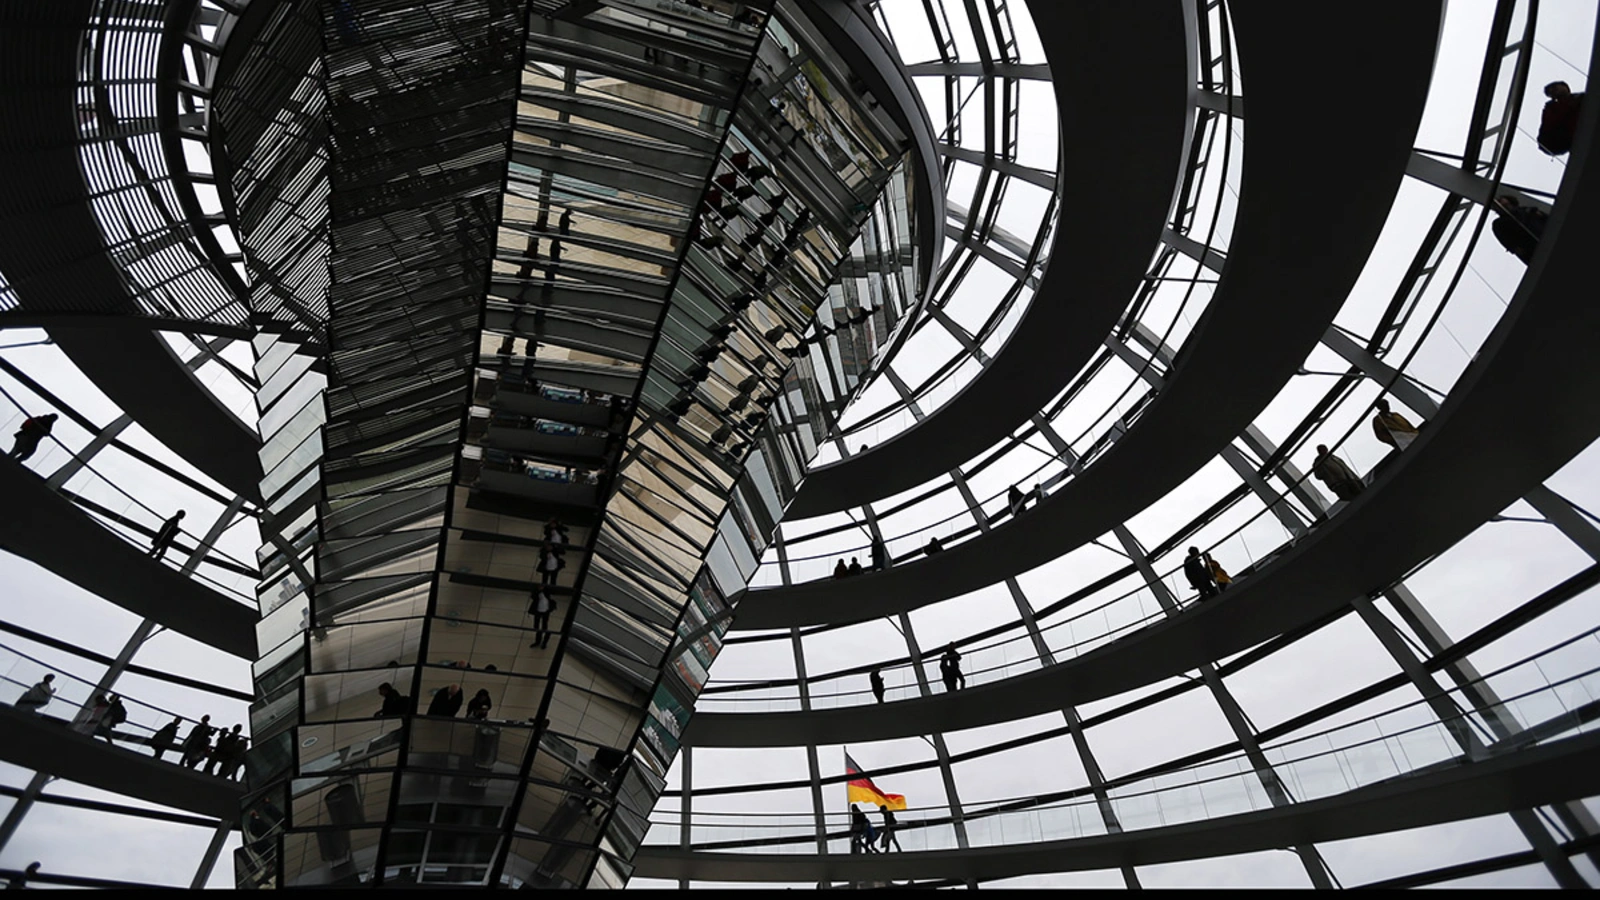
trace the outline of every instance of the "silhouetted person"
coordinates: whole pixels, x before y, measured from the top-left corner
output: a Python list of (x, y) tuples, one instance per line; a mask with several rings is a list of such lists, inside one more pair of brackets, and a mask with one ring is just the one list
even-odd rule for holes
[(40, 681), (24, 692), (14, 705), (18, 709), (26, 711), (36, 712), (51, 701), (55, 693), (55, 689), (52, 683), (55, 677), (53, 673), (47, 673)]
[(878, 703), (884, 702), (885, 692), (885, 685), (880, 668), (873, 668), (869, 674), (869, 682), (873, 693)]
[(897, 821), (892, 811), (885, 805), (880, 805), (880, 809), (883, 819), (883, 825), (881, 841), (882, 852), (887, 852), (892, 842), (896, 850), (902, 850), (894, 833), (897, 825)]
[(1381, 442), (1400, 450), (1406, 449), (1418, 434), (1418, 429), (1407, 420), (1402, 414), (1392, 411), (1386, 399), (1380, 399), (1375, 403), (1377, 411), (1372, 421), (1375, 437)]
[(835, 569), (833, 573), (833, 578), (838, 579), (847, 577), (850, 573), (847, 565), (841, 557), (837, 562)]
[(864, 852), (873, 853), (877, 852), (875, 830), (866, 815), (853, 803), (851, 807), (852, 831), (852, 852)]
[(864, 570), (857, 557), (852, 557), (847, 570), (848, 575), (854, 576), (855, 575), (863, 574)]
[(889, 568), (890, 560), (884, 543), (881, 538), (875, 537), (872, 542), (870, 552), (872, 567), (874, 571), (882, 571)]
[(1199, 592), (1201, 599), (1213, 597), (1217, 595), (1219, 591), (1208, 566), (1196, 547), (1190, 547), (1183, 564), (1183, 569), (1185, 576), (1192, 588)]
[(148, 555), (158, 560), (162, 558), (178, 534), (180, 527), (180, 522), (185, 515), (185, 510), (179, 510), (175, 515), (165, 521), (154, 537), (153, 543)]
[(126, 708), (119, 696), (114, 694), (110, 696), (107, 708), (101, 716), (98, 722), (94, 733), (95, 737), (104, 737), (108, 742), (112, 741), (114, 728), (126, 721), (128, 713)]
[(1020, 513), (1023, 509), (1025, 505), (1025, 496), (1014, 484), (1008, 488), (1007, 497), (1008, 506), (1010, 513), (1014, 516)]
[(246, 739), (242, 734), (242, 725), (236, 724), (231, 731), (219, 733), (205, 770), (207, 774), (217, 774), (226, 779), (230, 779), (243, 761)]
[(383, 698), (382, 706), (379, 711), (374, 714), (375, 717), (390, 717), (403, 716), (410, 713), (410, 698), (401, 694), (388, 683), (384, 683), (377, 688), (378, 692)]
[(1312, 474), (1327, 485), (1337, 497), (1343, 500), (1352, 500), (1364, 490), (1365, 484), (1355, 472), (1344, 461), (1333, 455), (1327, 445), (1318, 445), (1317, 450), (1318, 455), (1312, 467)]
[(1531, 263), (1549, 215), (1536, 207), (1521, 205), (1513, 195), (1502, 195), (1495, 200), (1499, 211), (1491, 227), (1494, 235), (1504, 248), (1526, 264)]
[(50, 434), (59, 415), (53, 413), (42, 416), (26, 418), (14, 435), (14, 446), (9, 452), (10, 456), (20, 462), (27, 460), (37, 449), (42, 440)]
[(492, 702), (489, 692), (485, 689), (479, 689), (473, 697), (467, 704), (467, 717), (474, 719), (486, 719), (489, 712), (492, 708)]
[(558, 220), (558, 230), (560, 234), (565, 235), (570, 233), (573, 216), (573, 211), (569, 208), (564, 210)]
[(1544, 86), (1544, 93), (1549, 99), (1542, 110), (1540, 127), (1537, 136), (1537, 143), (1541, 150), (1551, 155), (1567, 154), (1571, 149), (1583, 97), (1582, 93), (1573, 94), (1565, 81), (1555, 81)]
[(153, 749), (153, 757), (157, 760), (161, 759), (164, 753), (172, 749), (177, 740), (177, 734), (181, 726), (181, 717), (174, 717), (173, 721), (159, 729), (151, 736), (150, 743)]
[(11, 877), (7, 883), (7, 890), (16, 890), (25, 889), (29, 880), (36, 876), (41, 866), (39, 861), (30, 862), (27, 867)]
[(203, 759), (207, 756), (211, 748), (211, 737), (215, 730), (209, 723), (209, 715), (204, 715), (202, 719), (191, 728), (184, 741), (181, 763), (185, 768), (193, 768)]
[(536, 634), (536, 639), (529, 648), (541, 649), (547, 646), (551, 634), (550, 627), (550, 617), (555, 608), (555, 604), (553, 600), (544, 589), (540, 588), (535, 594), (528, 611), (533, 615)]
[(1209, 553), (1204, 553), (1204, 559), (1219, 592), (1227, 591), (1232, 582), (1231, 577)]
[(110, 700), (104, 694), (95, 696), (91, 709), (83, 720), (73, 725), (74, 730), (80, 733), (94, 735), (98, 733), (100, 723), (110, 707)]
[(427, 711), (427, 715), (453, 717), (459, 712), (464, 701), (463, 693), (458, 685), (451, 684), (436, 690), (432, 698)]
[(925, 554), (929, 556), (942, 551), (944, 549), (941, 541), (934, 535), (925, 547)]
[(960, 668), (961, 655), (953, 642), (948, 644), (940, 660), (940, 672), (947, 691), (952, 692), (965, 687), (966, 679)]

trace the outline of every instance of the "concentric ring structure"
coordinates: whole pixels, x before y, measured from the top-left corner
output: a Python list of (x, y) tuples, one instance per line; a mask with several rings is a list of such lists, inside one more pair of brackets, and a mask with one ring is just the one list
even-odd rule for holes
[(0, 404), (16, 448), (0, 463), (0, 542), (11, 601), (0, 621), (0, 875), (80, 887), (790, 887), (1600, 885), (1600, 648), (1599, 311), (1589, 269), (1600, 235), (1600, 174), (1587, 171), (1600, 110), (1581, 99), (1600, 41), (1594, 4), (1359, 2), (1314, 9), (1262, 0), (17, 0), (0, 6), (0, 153)]

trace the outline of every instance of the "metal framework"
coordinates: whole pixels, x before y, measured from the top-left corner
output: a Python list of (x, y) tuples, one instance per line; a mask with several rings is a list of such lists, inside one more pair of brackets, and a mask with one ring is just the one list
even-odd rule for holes
[[(1446, 421), (1514, 325), (1546, 265), (1510, 270), (1490, 234), (1499, 195), (1558, 216), (1577, 179), (1533, 150), (1527, 120), (1545, 72), (1585, 75), (1554, 50), (1537, 0), (1500, 0), (1476, 40), (1481, 66), (1441, 103), (1471, 106), (1464, 124), (1417, 139), (1400, 195), (1382, 247), (1406, 263), (1347, 297), (1296, 374), (1180, 489), (1033, 572), (1001, 565), (969, 596), (888, 598), (885, 617), (759, 629), (750, 614), (855, 558), (888, 568), (921, 566), (942, 548), (998, 546), (1032, 509), (1086, 478), (1181, 384), (1229, 265), (1260, 102), (1235, 61), (1254, 3), (1195, 0), (1183, 6), (1193, 56), (1185, 150), (1163, 236), (1117, 322), (1057, 396), (1002, 441), (925, 484), (808, 521), (783, 515), (808, 471), (914, 430), (996, 362), (1038, 292), (1070, 206), (1069, 121), (1056, 133), (1050, 74), (1023, 8), (997, 0), (879, 0), (864, 7), (899, 59), (841, 2), (299, 0), (85, 0), (47, 28), (77, 28), (71, 152), (95, 240), (55, 222), (59, 242), (115, 275), (116, 292), (64, 290), (96, 281), (48, 256), (0, 286), (0, 323), (55, 326), (78, 364), (93, 352), (65, 326), (101, 317), (158, 329), (185, 377), (210, 381), (220, 410), (252, 394), (261, 441), (259, 494), (174, 444), (198, 471), (149, 449), (146, 407), (105, 418), (29, 364), (0, 359), (0, 425), (50, 408), (64, 418), (27, 468), (0, 459), (0, 480), (42, 512), (4, 545), (142, 618), (117, 654), (84, 651), (66, 636), (7, 623), (0, 691), (21, 692), (49, 670), (62, 690), (38, 718), (18, 718), (5, 761), (33, 772), (0, 824), (0, 849), (42, 808), (160, 821), (207, 833), (190, 887), (202, 887), (229, 846), (241, 886), (468, 884), (539, 887), (749, 881), (974, 887), (1045, 875), (1137, 887), (1169, 883), (1173, 864), (1248, 852), (1266, 879), (1321, 887), (1434, 885), (1487, 876), (1581, 888), (1600, 859), (1591, 760), (1600, 632), (1581, 626), (1600, 580), (1600, 527), (1570, 478), (1549, 478), (1450, 551), (1434, 552), (1261, 642), (1127, 691), (1068, 690), (1039, 718), (952, 729), (968, 682), (999, 711), (1035, 677), (1135, 652), (1149, 634), (1180, 632), (1217, 609), (1184, 578), (1185, 548), (1201, 547), (1257, 593), (1310, 545), (1363, 522), (1315, 480), (1320, 443), (1383, 489), (1405, 452), (1375, 446), (1370, 415), (1381, 396), (1416, 422)], [(246, 800), (240, 786), (149, 758), (150, 734), (173, 717), (189, 729), (207, 699), (125, 698), (129, 719), (97, 741), (94, 703), (129, 673), (218, 700), (252, 699)], [(1533, 526), (1557, 539), (1565, 569), (1464, 616), (1446, 584), (1486, 546)], [(833, 738), (874, 710), (883, 721), (850, 743), (879, 785), (911, 796), (896, 835), (906, 855), (855, 853)], [(1375, 877), (1350, 862), (1365, 836), (1481, 818), (1508, 822), (1477, 858), (1429, 857)], [(255, 660), (253, 696), (133, 660), (166, 629)], [(1372, 665), (1264, 702), (1263, 680), (1342, 663), (1341, 648)], [(205, 508), (164, 560), (144, 552), (178, 495)], [(475, 722), (433, 708), (452, 686), (491, 695), (494, 713)], [(82, 800), (49, 788), (58, 777), (188, 812)], [(941, 691), (926, 667), (950, 645), (964, 654), (963, 691)], [(1063, 771), (1024, 789), (974, 774), (1031, 767)], [(67, 533), (102, 563), (76, 568), (52, 547)], [(381, 683), (414, 706), (374, 718)], [(129, 884), (56, 872), (40, 880), (90, 888)], [(238, 558), (251, 523), (262, 533), (255, 561)]]

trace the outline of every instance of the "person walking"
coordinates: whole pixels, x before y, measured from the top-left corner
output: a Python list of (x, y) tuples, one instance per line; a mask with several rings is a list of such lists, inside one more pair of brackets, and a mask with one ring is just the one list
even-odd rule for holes
[(953, 642), (948, 644), (940, 660), (940, 672), (947, 692), (953, 692), (966, 686), (966, 679), (960, 668), (961, 655)]
[(853, 576), (863, 574), (864, 570), (857, 557), (852, 557), (849, 565), (847, 569), (847, 574)]
[(80, 733), (93, 736), (98, 734), (99, 725), (110, 707), (110, 701), (104, 694), (96, 696), (84, 719), (74, 724), (73, 728)]
[(377, 691), (383, 699), (381, 709), (373, 715), (375, 717), (394, 717), (406, 715), (411, 713), (410, 698), (401, 694), (389, 683), (379, 684)]
[(1372, 420), (1372, 426), (1376, 437), (1379, 441), (1399, 450), (1405, 450), (1418, 435), (1418, 429), (1407, 420), (1402, 414), (1391, 411), (1388, 401), (1380, 398), (1375, 405), (1377, 412)]
[(177, 536), (180, 528), (179, 524), (185, 515), (185, 510), (179, 510), (175, 515), (165, 521), (155, 536), (148, 556), (160, 560)]
[(55, 689), (52, 683), (55, 677), (54, 673), (46, 673), (40, 682), (36, 683), (21, 695), (14, 705), (18, 709), (26, 711), (37, 712), (51, 701), (55, 694)]
[(546, 647), (551, 636), (550, 625), (550, 617), (555, 608), (555, 603), (542, 586), (536, 592), (528, 610), (534, 616), (534, 627), (536, 631), (536, 640), (528, 646), (534, 649), (542, 649)]
[(1360, 495), (1365, 488), (1364, 482), (1344, 461), (1333, 455), (1330, 449), (1325, 445), (1317, 445), (1317, 458), (1312, 467), (1312, 475), (1325, 483), (1339, 499), (1349, 501)]
[(902, 850), (895, 835), (897, 821), (892, 810), (886, 805), (880, 805), (880, 809), (883, 819), (883, 825), (881, 841), (881, 852), (888, 852), (891, 842), (896, 850)]
[(464, 697), (459, 685), (451, 684), (440, 688), (434, 692), (427, 711), (427, 715), (434, 716), (454, 717), (459, 712), (464, 701)]
[(161, 759), (164, 753), (173, 748), (177, 741), (177, 734), (181, 726), (181, 718), (176, 716), (171, 722), (156, 731), (150, 739), (150, 744), (153, 749), (153, 758), (157, 760)]
[(108, 706), (100, 717), (94, 732), (94, 737), (104, 737), (109, 744), (113, 741), (113, 730), (127, 719), (127, 710), (119, 696), (114, 694), (109, 697)]
[(870, 558), (873, 571), (882, 571), (889, 568), (889, 556), (885, 545), (881, 537), (874, 537), (871, 544)]
[(45, 437), (49, 436), (58, 418), (57, 414), (52, 413), (37, 417), (26, 418), (14, 434), (14, 445), (8, 454), (19, 463), (31, 457)]
[(492, 707), (492, 701), (488, 691), (480, 688), (467, 704), (467, 718), (485, 720)]
[(1019, 514), (1025, 508), (1025, 497), (1015, 484), (1008, 488), (1007, 497), (1008, 508), (1012, 516)]
[(877, 852), (875, 830), (864, 812), (857, 805), (851, 804), (852, 830), (852, 852), (862, 852), (873, 853)]
[(1217, 595), (1219, 590), (1209, 567), (1197, 548), (1190, 546), (1183, 564), (1183, 572), (1191, 587), (1199, 593), (1200, 599), (1208, 599)]
[(869, 676), (869, 682), (873, 693), (878, 703), (883, 703), (885, 695), (885, 684), (881, 671), (881, 667), (871, 669)]
[(840, 579), (848, 577), (849, 573), (848, 567), (843, 558), (840, 558), (837, 562), (833, 574), (833, 578)]
[(209, 724), (209, 715), (204, 715), (201, 720), (192, 727), (184, 740), (181, 764), (187, 768), (193, 768), (203, 759), (207, 757), (211, 749), (211, 736), (215, 732), (215, 728)]

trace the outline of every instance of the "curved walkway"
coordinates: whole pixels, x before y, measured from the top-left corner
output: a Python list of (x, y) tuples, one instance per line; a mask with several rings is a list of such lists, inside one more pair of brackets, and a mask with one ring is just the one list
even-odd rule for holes
[(0, 517), (0, 546), (127, 610), (238, 657), (251, 660), (256, 657), (255, 625), (259, 617), (256, 610), (219, 594), (178, 571), (161, 564), (107, 530), (62, 495), (50, 489), (45, 481), (9, 457), (0, 458), (0, 495), (6, 498), (8, 514)]
[[(1305, 360), (1345, 301), (1375, 244), (1402, 181), (1429, 87), (1442, 10), (1439, 3), (1373, 4), (1365, 13), (1328, 17), (1309, 31), (1292, 5), (1241, 1), (1230, 6), (1238, 41), (1242, 80), (1253, 87), (1237, 218), (1226, 264), (1212, 301), (1177, 356), (1167, 384), (1128, 431), (1096, 461), (1034, 508), (981, 536), (888, 571), (745, 592), (732, 626), (736, 631), (867, 621), (955, 597), (1049, 562), (1110, 530), (1174, 489), (1248, 427)], [(1307, 137), (1328, 135), (1330, 115), (1360, 97), (1360, 122), (1333, 139), (1314, 141)], [(1350, 66), (1350, 47), (1363, 47), (1368, 65)], [(1337, 80), (1316, 74), (1341, 71)]]
[(1086, 838), (945, 851), (927, 851), (863, 855), (767, 854), (696, 851), (646, 845), (634, 858), (634, 875), (651, 878), (755, 882), (764, 881), (817, 882), (948, 879), (994, 879), (1028, 874), (1101, 869), (1209, 858), (1385, 833), (1531, 808), (1600, 793), (1600, 768), (1592, 764), (1600, 748), (1600, 734), (1590, 733), (1478, 761), (1399, 778), (1325, 799), (1191, 823)]
[[(0, 329), (10, 324), (45, 325), (59, 346), (104, 393), (161, 442), (215, 480), (244, 497), (258, 496), (260, 476), (256, 433), (229, 411), (179, 362), (128, 294), (116, 265), (105, 250), (79, 162), (76, 95), (78, 47), (91, 4), (82, 0), (54, 0), (48, 3), (5, 4), (0, 21), (0, 120), (8, 123), (0, 136), (0, 163), (7, 172), (28, 174), (0, 182), (0, 269), (22, 305), (13, 312), (0, 312)], [(184, 323), (165, 319), (165, 328), (186, 328)]]
[(177, 765), (170, 761), (158, 761), (150, 755), (118, 747), (72, 730), (61, 720), (0, 706), (0, 761), (114, 793), (173, 808), (230, 821), (237, 819), (244, 788), (241, 784)]
[(917, 486), (995, 444), (1046, 405), (1093, 355), (1133, 297), (1157, 247), (1184, 160), (1186, 124), (1192, 113), (1189, 96), (1195, 66), (1180, 4), (1130, 4), (1114, 0), (1032, 1), (1028, 5), (1040, 33), (1053, 37), (1043, 43), (1053, 76), (1061, 134), (1062, 200), (1050, 265), (1025, 313), (996, 359), (955, 397), (908, 430), (860, 455), (810, 471), (785, 516), (796, 519), (845, 509)]
[[(1334, 517), (1217, 599), (1050, 668), (957, 692), (891, 703), (809, 712), (728, 714), (696, 713), (683, 741), (701, 746), (778, 746), (841, 743), (964, 729), (1046, 713), (1068, 702), (1084, 704), (1167, 678), (1247, 648), (1331, 613), (1352, 597), (1395, 582), (1420, 560), (1443, 552), (1544, 481), (1600, 436), (1593, 398), (1600, 390), (1600, 361), (1592, 352), (1593, 335), (1600, 334), (1600, 306), (1592, 302), (1590, 249), (1600, 243), (1600, 176), (1585, 157), (1600, 109), (1587, 111), (1540, 249), (1506, 312), (1438, 412), (1409, 449), (1389, 463), (1365, 491)], [(1485, 435), (1509, 423), (1522, 423), (1512, 441), (1485, 440)]]

